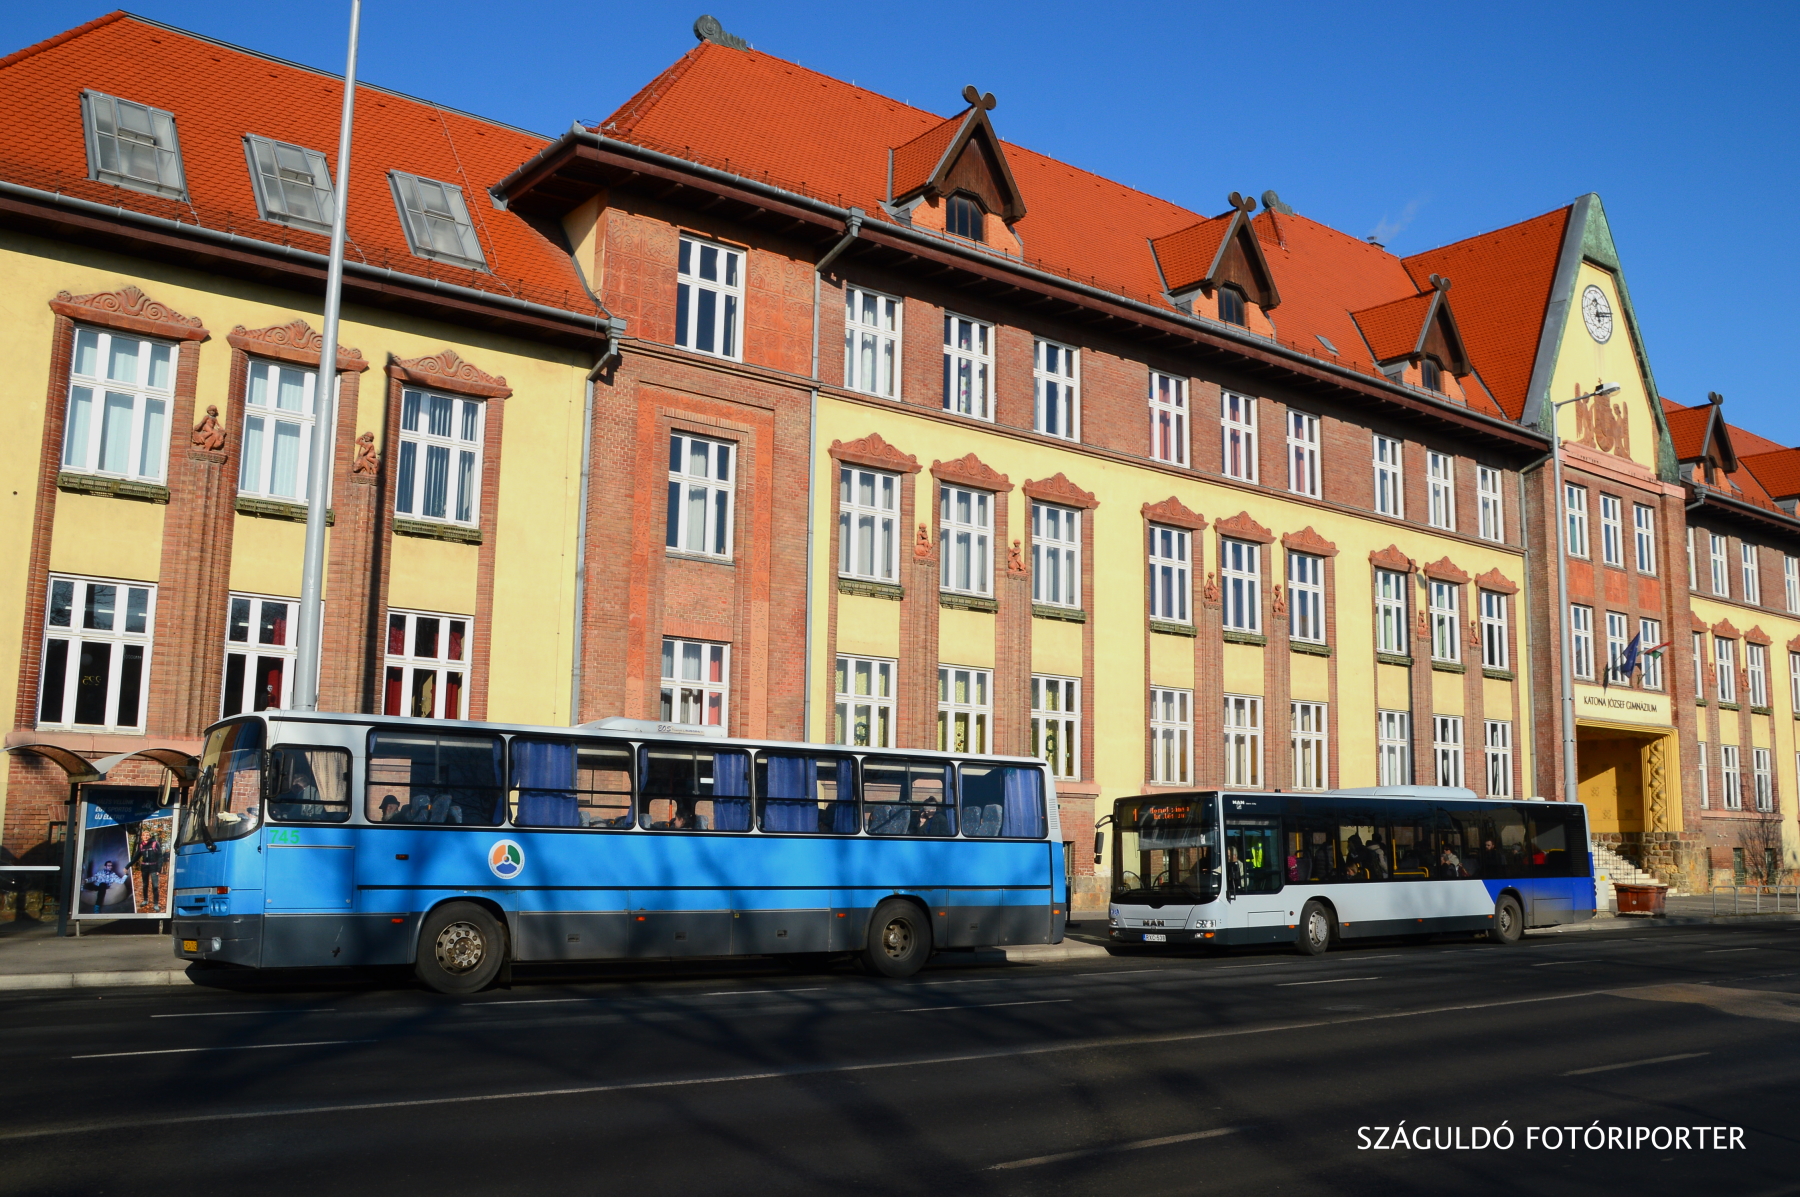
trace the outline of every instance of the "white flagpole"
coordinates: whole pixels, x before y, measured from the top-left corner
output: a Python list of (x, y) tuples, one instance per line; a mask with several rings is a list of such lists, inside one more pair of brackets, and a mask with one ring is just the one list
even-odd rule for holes
[(337, 410), (336, 363), (339, 331), (361, 0), (351, 0), (349, 39), (336, 174), (320, 368), (315, 391), (316, 423), (309, 466), (308, 501), (301, 598), (298, 615), (298, 650), (293, 701), (295, 709), (316, 710), (318, 706), (323, 606), (322, 602), (326, 517), (330, 501), (331, 473), (337, 438)]

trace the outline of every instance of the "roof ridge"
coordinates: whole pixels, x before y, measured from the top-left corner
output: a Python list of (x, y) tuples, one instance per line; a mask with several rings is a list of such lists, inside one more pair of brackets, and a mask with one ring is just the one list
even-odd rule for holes
[(1442, 245), (1426, 248), (1401, 257), (1403, 263), (1431, 254), (1442, 252), (1510, 230), (1562, 212), (1572, 211), (1576, 200), (1570, 202), (1504, 226), (1500, 226), (1470, 235)]
[(672, 87), (689, 69), (709, 43), (701, 43), (685, 52), (651, 79), (610, 114), (594, 127), (594, 131), (610, 130), (619, 137), (630, 137), (637, 124), (653, 109), (666, 93), (667, 87)]
[(6, 55), (0, 58), (0, 69), (4, 69), (18, 62), (48, 50), (87, 33), (132, 15), (122, 10), (116, 10)]

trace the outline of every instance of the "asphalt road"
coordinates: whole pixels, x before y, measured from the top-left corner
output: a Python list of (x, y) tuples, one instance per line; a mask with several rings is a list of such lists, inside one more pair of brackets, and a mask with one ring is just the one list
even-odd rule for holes
[[(7, 997), (0, 1008), (0, 1193), (53, 1194), (612, 1194), (1153, 1194), (1800, 1193), (1800, 922), (1688, 928), (1626, 923), (1611, 930), (1532, 935), (1514, 949), (1464, 942), (1370, 945), (1311, 959), (1273, 950), (1208, 957), (1141, 953), (1061, 965), (935, 968), (903, 983), (843, 972), (805, 977), (753, 966), (621, 969), (575, 981), (525, 983), (460, 1000), (401, 986), (298, 985), (246, 991), (203, 987)], [(1598, 1127), (1742, 1127), (1738, 1150), (1698, 1145), (1600, 1148)], [(1494, 1129), (1514, 1131), (1512, 1149), (1362, 1148), (1383, 1138), (1375, 1127)], [(1528, 1127), (1581, 1127), (1595, 1148), (1527, 1146)]]

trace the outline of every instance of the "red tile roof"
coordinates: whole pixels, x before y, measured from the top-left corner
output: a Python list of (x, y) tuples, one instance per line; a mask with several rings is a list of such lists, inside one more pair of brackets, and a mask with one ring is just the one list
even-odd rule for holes
[(1388, 362), (1411, 355), (1419, 344), (1434, 293), (1429, 292), (1400, 299), (1352, 314), (1378, 362)]
[(1800, 448), (1788, 448), (1767, 452), (1740, 456), (1740, 467), (1754, 475), (1771, 497), (1781, 499), (1800, 497)]
[(1213, 264), (1234, 213), (1228, 213), (1151, 240), (1151, 246), (1169, 290), (1173, 292), (1185, 291), (1206, 277)]
[(1712, 418), (1712, 405), (1706, 404), (1690, 408), (1664, 399), (1665, 416), (1677, 460), (1686, 461), (1700, 458), (1704, 453), (1707, 432)]
[(924, 186), (939, 164), (970, 114), (966, 112), (945, 121), (908, 142), (894, 148), (892, 157), (893, 195), (897, 197), (905, 196)]
[[(122, 13), (114, 13), (0, 59), (0, 179), (320, 253), (328, 251), (328, 237), (259, 218), (242, 139), (251, 132), (325, 153), (335, 180), (342, 79), (195, 36)], [(543, 137), (377, 88), (358, 86), (347, 226), (347, 259), (584, 313), (598, 312), (567, 255), (515, 215), (495, 210), (484, 190), (548, 144)], [(80, 96), (87, 88), (170, 111), (176, 120), (189, 199), (168, 198), (89, 180)], [(491, 273), (417, 258), (409, 250), (386, 176), (391, 168), (460, 186)]]

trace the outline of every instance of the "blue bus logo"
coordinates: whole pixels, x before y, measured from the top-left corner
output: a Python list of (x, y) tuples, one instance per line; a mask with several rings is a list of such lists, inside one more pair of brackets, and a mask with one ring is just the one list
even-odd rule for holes
[(524, 862), (524, 853), (522, 847), (516, 842), (509, 839), (501, 839), (492, 845), (488, 854), (488, 866), (495, 876), (503, 880), (510, 880), (515, 878), (521, 873)]

